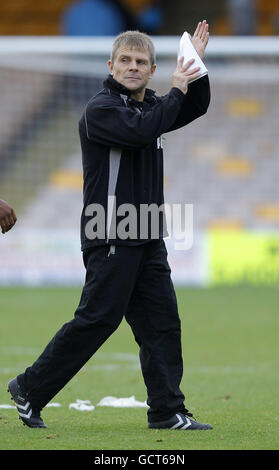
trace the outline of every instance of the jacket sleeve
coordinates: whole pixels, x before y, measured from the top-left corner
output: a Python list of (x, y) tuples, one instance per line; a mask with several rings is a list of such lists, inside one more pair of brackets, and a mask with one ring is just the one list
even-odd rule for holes
[(179, 113), (174, 123), (169, 127), (168, 132), (178, 129), (188, 124), (206, 113), (210, 102), (210, 86), (208, 77), (207, 75), (189, 84), (187, 93), (184, 96), (183, 104)]
[(151, 110), (139, 112), (135, 109), (128, 106), (122, 106), (110, 100), (99, 102), (94, 100), (88, 104), (84, 114), (87, 138), (111, 147), (134, 148), (142, 148), (150, 144), (158, 137), (164, 133), (175, 123), (184, 99), (184, 94), (177, 88), (172, 88), (169, 93), (162, 98), (158, 103), (153, 106)]

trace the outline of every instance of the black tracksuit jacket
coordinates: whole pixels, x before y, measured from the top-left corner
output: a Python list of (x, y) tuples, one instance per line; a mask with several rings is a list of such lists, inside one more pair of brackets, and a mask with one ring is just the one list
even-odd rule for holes
[[(164, 204), (163, 183), (163, 152), (161, 143), (163, 134), (180, 128), (206, 113), (210, 100), (210, 89), (208, 75), (189, 84), (186, 96), (177, 88), (173, 87), (168, 94), (160, 97), (156, 96), (154, 91), (146, 89), (144, 101), (139, 103), (130, 97), (130, 91), (110, 76), (104, 82), (104, 88), (89, 101), (79, 122), (79, 129), (81, 145), (84, 181), (84, 205), (81, 217), (81, 246), (82, 250), (98, 245), (110, 244), (119, 245), (134, 245), (144, 243), (151, 239), (150, 230), (144, 240), (140, 235), (139, 218), (141, 204), (155, 204), (159, 207)], [(126, 214), (117, 215), (118, 208), (123, 204), (131, 204), (136, 208), (137, 216), (136, 234), (126, 239), (120, 238), (114, 228)], [(90, 232), (90, 219), (92, 224), (97, 212), (93, 211), (91, 204), (99, 204), (104, 210), (104, 227), (97, 235), (90, 235), (97, 230), (97, 223)], [(161, 216), (160, 223), (159, 238), (165, 237), (163, 220)]]

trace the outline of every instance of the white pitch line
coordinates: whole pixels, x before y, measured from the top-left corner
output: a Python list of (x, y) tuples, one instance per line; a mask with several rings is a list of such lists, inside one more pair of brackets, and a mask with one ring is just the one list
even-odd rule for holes
[[(185, 370), (185, 374), (190, 373), (215, 374), (213, 373), (222, 374), (246, 374), (253, 373), (257, 371), (266, 369), (270, 368), (270, 364), (260, 364), (256, 366), (229, 366), (231, 365), (223, 366), (189, 366), (185, 365), (184, 370)], [(92, 364), (84, 366), (81, 371), (89, 372), (100, 371), (113, 371), (122, 369), (123, 370), (140, 370), (140, 363), (126, 363), (118, 363)], [(21, 371), (19, 367), (14, 367), (12, 368), (0, 368), (0, 375), (18, 375)]]
[[(0, 409), (16, 409), (16, 406), (11, 405), (7, 404), (0, 404)], [(46, 407), (61, 407), (62, 405), (58, 403), (53, 403), (51, 402), (47, 404)]]
[(1, 345), (0, 350), (1, 355), (16, 356), (31, 356), (36, 355), (41, 353), (41, 349), (39, 348), (30, 347), (18, 346), (2, 346)]

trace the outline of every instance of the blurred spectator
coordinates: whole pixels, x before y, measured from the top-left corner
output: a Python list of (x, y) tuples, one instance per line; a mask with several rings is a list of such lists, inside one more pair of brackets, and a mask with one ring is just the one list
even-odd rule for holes
[(237, 35), (255, 35), (257, 31), (257, 9), (256, 5), (255, 0), (227, 0), (227, 4), (228, 14), (232, 32), (232, 34)]
[(120, 30), (124, 29), (125, 25), (125, 21), (121, 12), (115, 2), (108, 0), (81, 0), (67, 7), (62, 17), (62, 32), (67, 35), (76, 36), (87, 36), (110, 35), (114, 35), (118, 34)]
[(162, 5), (165, 0), (128, 0), (79, 0), (68, 7), (65, 11), (62, 17), (62, 33), (66, 35), (79, 36), (101, 36), (109, 35), (113, 36), (127, 29), (138, 29), (149, 34), (156, 34), (162, 22), (163, 16)]
[(119, 2), (126, 10), (130, 12), (134, 19), (138, 23), (137, 28), (144, 31), (149, 34), (156, 34), (163, 21), (163, 7), (167, 2), (167, 0), (119, 0)]
[(279, 33), (279, 13), (278, 13), (276, 14), (275, 15), (273, 21), (273, 22), (275, 33), (276, 34), (278, 35)]

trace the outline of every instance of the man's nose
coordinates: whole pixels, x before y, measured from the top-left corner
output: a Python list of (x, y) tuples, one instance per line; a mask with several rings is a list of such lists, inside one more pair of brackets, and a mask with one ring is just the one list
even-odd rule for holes
[(137, 62), (135, 61), (131, 61), (130, 64), (130, 68), (129, 66), (130, 70), (137, 70), (138, 66), (137, 67)]

